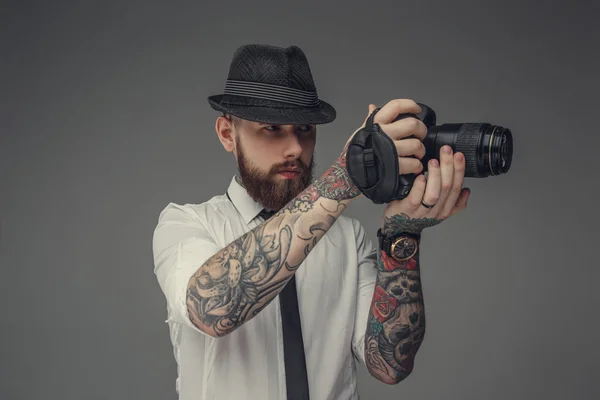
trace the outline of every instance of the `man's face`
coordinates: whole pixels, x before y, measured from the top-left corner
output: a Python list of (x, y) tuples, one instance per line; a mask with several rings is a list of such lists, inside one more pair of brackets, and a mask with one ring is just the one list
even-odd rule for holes
[(279, 210), (304, 190), (312, 182), (314, 163), (313, 155), (316, 139), (316, 127), (312, 125), (272, 125), (238, 119), (235, 128), (235, 148), (234, 153), (238, 163), (239, 176), (242, 184), (253, 199), (269, 210)]

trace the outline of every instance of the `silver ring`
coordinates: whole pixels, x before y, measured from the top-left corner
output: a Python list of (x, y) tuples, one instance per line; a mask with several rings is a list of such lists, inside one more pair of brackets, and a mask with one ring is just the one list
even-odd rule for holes
[(436, 204), (431, 205), (422, 200), (421, 203), (423, 206), (429, 209), (434, 207), (435, 205)]

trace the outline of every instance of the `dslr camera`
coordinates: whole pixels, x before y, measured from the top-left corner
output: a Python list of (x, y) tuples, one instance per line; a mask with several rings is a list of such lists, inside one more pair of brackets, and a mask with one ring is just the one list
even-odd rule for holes
[[(454, 151), (464, 153), (466, 166), (465, 177), (472, 178), (481, 178), (506, 174), (510, 168), (513, 152), (513, 140), (511, 130), (486, 122), (446, 123), (437, 126), (436, 115), (433, 109), (423, 103), (417, 103), (421, 108), (421, 114), (400, 114), (393, 121), (411, 117), (420, 119), (427, 127), (427, 133), (423, 141), (427, 153), (421, 160), (424, 167), (423, 174), (427, 169), (428, 161), (438, 156), (442, 146), (449, 145)], [(373, 120), (378, 108), (369, 117), (364, 127), (355, 134), (348, 146), (346, 155), (347, 169), (353, 182), (364, 195), (376, 204), (387, 203), (405, 198), (411, 190), (416, 174), (403, 174), (399, 169), (398, 155), (393, 141)]]

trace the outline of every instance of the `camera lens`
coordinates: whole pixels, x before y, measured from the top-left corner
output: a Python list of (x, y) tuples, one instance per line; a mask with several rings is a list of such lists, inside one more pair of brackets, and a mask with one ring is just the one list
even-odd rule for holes
[(421, 160), (425, 168), (430, 158), (439, 158), (441, 146), (447, 145), (451, 146), (454, 152), (464, 153), (466, 165), (465, 177), (471, 177), (480, 178), (508, 173), (511, 165), (513, 150), (513, 143), (512, 134), (509, 129), (487, 123), (449, 123), (430, 127), (423, 142), (427, 151), (425, 157)]

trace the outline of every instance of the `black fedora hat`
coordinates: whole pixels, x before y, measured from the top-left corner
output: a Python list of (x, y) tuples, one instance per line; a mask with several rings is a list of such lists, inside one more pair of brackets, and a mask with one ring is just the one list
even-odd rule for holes
[(234, 54), (223, 94), (208, 96), (208, 101), (213, 109), (252, 121), (275, 124), (324, 124), (334, 121), (337, 111), (328, 103), (319, 99), (307, 58), (302, 50), (295, 45), (284, 48), (270, 45), (248, 44), (238, 48)]

